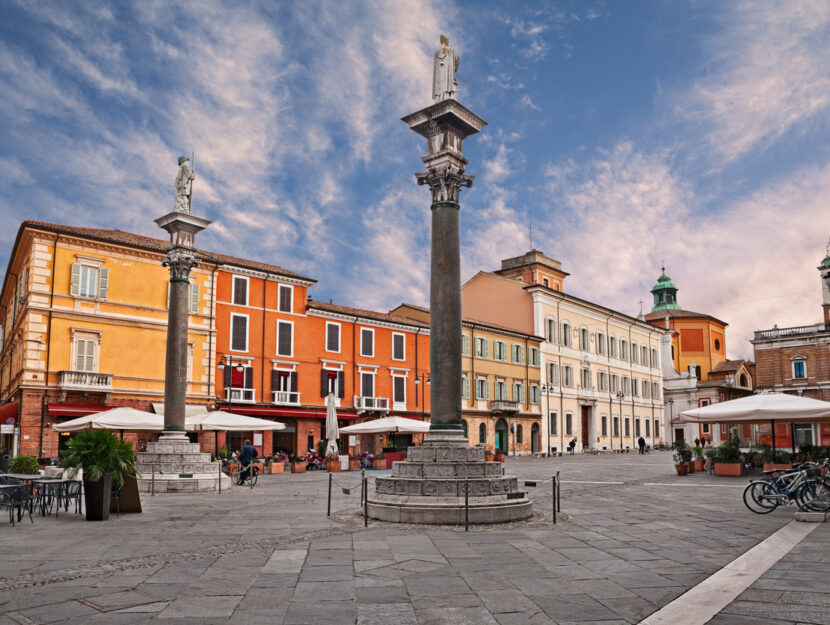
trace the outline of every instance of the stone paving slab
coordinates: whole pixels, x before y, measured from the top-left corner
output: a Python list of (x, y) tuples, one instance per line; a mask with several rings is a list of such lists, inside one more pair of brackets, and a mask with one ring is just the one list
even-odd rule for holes
[[(0, 625), (10, 622), (103, 623), (231, 623), (289, 625), (354, 623), (544, 625), (637, 623), (789, 522), (793, 514), (785, 509), (761, 516), (748, 512), (739, 497), (747, 478), (676, 477), (668, 452), (645, 456), (627, 455), (508, 460), (507, 471), (522, 479), (542, 481), (559, 469), (563, 477), (563, 515), (556, 526), (551, 525), (549, 488), (526, 489), (539, 508), (533, 519), (512, 525), (471, 528), (404, 526), (373, 521), (364, 529), (357, 507), (357, 489), (347, 496), (335, 488), (332, 519), (325, 516), (326, 473), (262, 476), (255, 489), (235, 489), (221, 495), (174, 495), (143, 498), (144, 512), (93, 525), (76, 516), (37, 518), (34, 524), (0, 531), (0, 550), (7, 563), (0, 572)], [(818, 591), (830, 565), (830, 551), (822, 530), (816, 530), (794, 558), (784, 557), (711, 623), (774, 625), (782, 623), (820, 623), (826, 593)], [(357, 479), (343, 475), (337, 480), (357, 485)], [(246, 510), (245, 515), (227, 514), (229, 508)], [(799, 612), (785, 613), (788, 606), (799, 606)], [(810, 562), (818, 576), (811, 579)]]

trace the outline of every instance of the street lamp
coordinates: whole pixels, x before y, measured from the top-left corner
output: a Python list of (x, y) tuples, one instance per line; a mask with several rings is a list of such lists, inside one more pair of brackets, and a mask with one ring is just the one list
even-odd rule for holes
[(670, 408), (670, 419), (669, 424), (670, 440), (670, 444), (673, 449), (673, 407), (675, 400), (671, 398), (665, 403), (668, 403)]
[(623, 399), (625, 398), (625, 394), (621, 391), (620, 391), (615, 395), (619, 401), (620, 407), (620, 412), (619, 416), (618, 427), (620, 439), (620, 450), (623, 450), (623, 432), (622, 428), (623, 424), (622, 405)]
[[(415, 376), (414, 383), (416, 386), (416, 401), (417, 399), (417, 386), (421, 386), (422, 395), (421, 399), (422, 417), (422, 422), (425, 415), (425, 387), (430, 385), (430, 380), (429, 373), (424, 372)], [(423, 381), (426, 384), (422, 385)]]
[[(228, 377), (230, 382), (226, 391), (229, 415), (232, 411), (233, 383), (233, 375), (232, 374)], [(220, 371), (224, 372), (226, 366), (230, 368), (231, 373), (234, 367), (233, 364), (233, 356), (229, 355), (226, 357), (228, 362), (226, 365), (224, 360), (220, 360), (217, 366)], [(236, 370), (241, 373), (244, 372), (244, 365), (238, 360), (239, 364), (236, 366)], [(228, 444), (228, 454), (230, 454), (230, 447), (227, 440), (227, 431), (226, 433), (226, 444)], [(218, 434), (217, 432), (216, 446), (218, 447)], [(217, 457), (218, 455), (218, 448), (217, 450)]]

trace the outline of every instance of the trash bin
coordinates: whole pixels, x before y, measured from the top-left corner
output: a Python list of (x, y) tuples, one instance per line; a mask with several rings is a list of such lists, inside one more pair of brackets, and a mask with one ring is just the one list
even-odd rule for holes
[(8, 472), (10, 464), (10, 454), (3, 454), (0, 458), (0, 472)]

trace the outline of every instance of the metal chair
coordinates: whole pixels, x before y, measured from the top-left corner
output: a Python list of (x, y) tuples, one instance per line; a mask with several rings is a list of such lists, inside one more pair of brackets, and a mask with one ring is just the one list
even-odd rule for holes
[(116, 517), (118, 518), (122, 503), (122, 499), (121, 495), (123, 486), (119, 486), (117, 487), (113, 487), (111, 491), (111, 502), (114, 498), (116, 505)]
[(5, 507), (9, 509), (9, 519), (13, 526), (15, 525), (15, 513), (17, 505), (17, 488), (11, 488), (5, 489), (0, 489), (0, 509)]
[(64, 505), (64, 509), (68, 512), (69, 506), (71, 502), (75, 502), (75, 512), (80, 514), (82, 511), (82, 485), (81, 481), (71, 480), (62, 482), (63, 486), (62, 500)]

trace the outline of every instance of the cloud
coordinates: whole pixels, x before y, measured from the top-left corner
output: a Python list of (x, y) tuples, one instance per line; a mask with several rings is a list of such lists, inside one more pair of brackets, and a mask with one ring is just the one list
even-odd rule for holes
[(705, 40), (704, 51), (709, 58), (706, 67), (714, 68), (670, 98), (678, 115), (689, 122), (701, 136), (704, 157), (728, 163), (757, 149), (765, 149), (794, 129), (804, 131), (806, 122), (827, 111), (830, 97), (830, 4), (822, 0), (799, 2), (734, 3), (723, 6), (727, 9), (721, 20), (722, 30)]
[(523, 107), (539, 111), (542, 109), (535, 104), (529, 94), (524, 94), (520, 99), (520, 103)]

